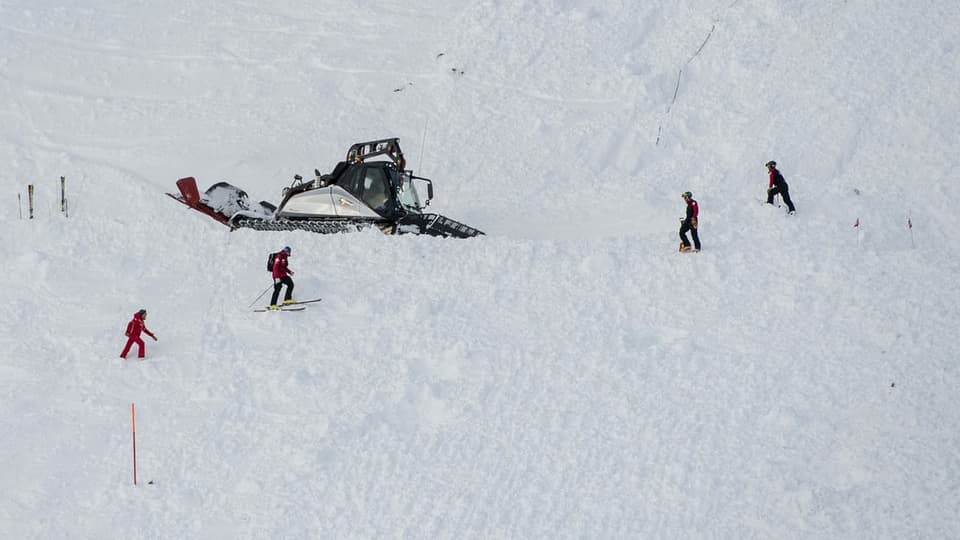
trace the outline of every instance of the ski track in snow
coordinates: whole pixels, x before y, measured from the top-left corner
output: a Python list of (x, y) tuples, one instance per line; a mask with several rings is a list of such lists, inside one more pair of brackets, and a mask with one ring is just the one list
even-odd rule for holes
[[(78, 7), (20, 0), (0, 5), (0, 161), (1, 280), (12, 307), (0, 312), (0, 428), (9, 442), (0, 449), (0, 529), (11, 538), (503, 538), (887, 538), (960, 536), (958, 374), (952, 346), (960, 294), (953, 171), (959, 162), (956, 34), (960, 6), (932, 0), (921, 10), (860, 5), (689, 0), (641, 5), (496, 1), (427, 5), (282, 2), (225, 6), (196, 2), (117, 7), (97, 0)], [(489, 233), (467, 241), (363, 233), (326, 235), (232, 231), (166, 197), (179, 177), (196, 176), (202, 189), (222, 179), (274, 203), (295, 174), (333, 168), (351, 142), (397, 135), (414, 170), (436, 181), (434, 210)], [(252, 313), (253, 298), (271, 284), (261, 259), (291, 244), (297, 298), (325, 298), (300, 313)], [(701, 254), (679, 255), (677, 229), (686, 189), (701, 203)], [(159, 341), (146, 339), (147, 360), (118, 359), (126, 321), (142, 306)], [(762, 204), (768, 159), (778, 160), (798, 209), (796, 217)], [(137, 402), (138, 487), (131, 486), (130, 402)], [(35, 220), (18, 219), (30, 181), (36, 185)], [(70, 218), (59, 215), (59, 176), (66, 175)], [(679, 65), (684, 77), (667, 119)]]

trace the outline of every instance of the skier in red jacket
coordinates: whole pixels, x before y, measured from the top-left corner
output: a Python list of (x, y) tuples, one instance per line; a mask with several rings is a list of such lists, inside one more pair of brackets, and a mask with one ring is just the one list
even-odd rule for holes
[(295, 273), (288, 268), (288, 258), (291, 253), (291, 248), (287, 246), (277, 253), (275, 255), (274, 263), (272, 273), (274, 281), (274, 290), (268, 310), (278, 310), (279, 306), (277, 304), (281, 288), (285, 285), (287, 286), (284, 299), (284, 305), (294, 303), (292, 296), (294, 285), (292, 278), (290, 276)]
[(773, 204), (774, 196), (778, 194), (782, 196), (783, 201), (787, 205), (789, 214), (795, 214), (795, 208), (789, 194), (789, 188), (784, 178), (778, 169), (775, 161), (770, 161), (765, 164), (768, 169), (769, 183), (767, 199), (767, 204)]
[(679, 231), (681, 242), (679, 249), (680, 252), (687, 252), (691, 250), (690, 243), (686, 235), (688, 231), (690, 232), (694, 243), (693, 252), (699, 252), (701, 247), (700, 240), (698, 234), (698, 214), (699, 210), (697, 201), (692, 198), (692, 193), (688, 191), (681, 194), (687, 206), (685, 218), (681, 218), (681, 227)]
[(147, 313), (145, 309), (141, 309), (134, 314), (132, 320), (127, 324), (126, 335), (128, 338), (127, 342), (119, 356), (125, 359), (131, 347), (135, 342), (138, 346), (138, 358), (144, 358), (145, 354), (145, 346), (143, 341), (140, 336), (143, 331), (157, 342), (157, 338), (145, 325), (145, 320)]

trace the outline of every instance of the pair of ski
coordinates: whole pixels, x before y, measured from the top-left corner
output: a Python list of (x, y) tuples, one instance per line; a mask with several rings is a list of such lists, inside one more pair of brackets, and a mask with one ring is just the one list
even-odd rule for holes
[(271, 310), (268, 308), (260, 308), (252, 310), (255, 312), (282, 311), (303, 311), (307, 307), (303, 304), (308, 304), (318, 302), (322, 300), (321, 298), (295, 302), (281, 305), (277, 310)]
[[(764, 199), (758, 197), (756, 198), (755, 198), (759, 203), (764, 204), (768, 204), (777, 208), (782, 208), (782, 206), (779, 200), (779, 196), (778, 199), (774, 202), (776, 203), (770, 203), (768, 202)], [(794, 215), (796, 211), (792, 212), (788, 211), (786, 215)]]
[[(772, 206), (774, 206), (779, 209), (782, 206), (778, 203), (775, 204), (769, 203), (765, 200), (758, 198), (755, 199), (762, 204), (769, 204)], [(795, 215), (795, 211), (793, 212), (788, 211), (786, 215)]]

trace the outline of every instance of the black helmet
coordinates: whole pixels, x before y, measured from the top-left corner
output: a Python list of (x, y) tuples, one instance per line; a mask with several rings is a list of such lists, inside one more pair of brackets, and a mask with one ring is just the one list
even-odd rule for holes
[(764, 165), (767, 167), (776, 167), (776, 165), (777, 165), (775, 161), (769, 161)]
[(292, 249), (288, 246), (285, 246), (282, 251), (286, 252), (288, 255), (291, 254)]
[(145, 317), (147, 315), (147, 311), (144, 309), (141, 309), (137, 312), (141, 317)]
[(688, 199), (692, 198), (692, 193), (688, 191), (687, 191), (683, 193), (682, 194), (682, 198), (687, 199)]

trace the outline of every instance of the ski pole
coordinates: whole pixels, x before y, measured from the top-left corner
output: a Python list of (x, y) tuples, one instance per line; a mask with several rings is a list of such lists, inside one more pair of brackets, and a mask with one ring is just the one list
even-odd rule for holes
[(255, 299), (248, 307), (252, 307), (266, 292), (274, 285), (270, 285), (262, 292), (258, 295)]

